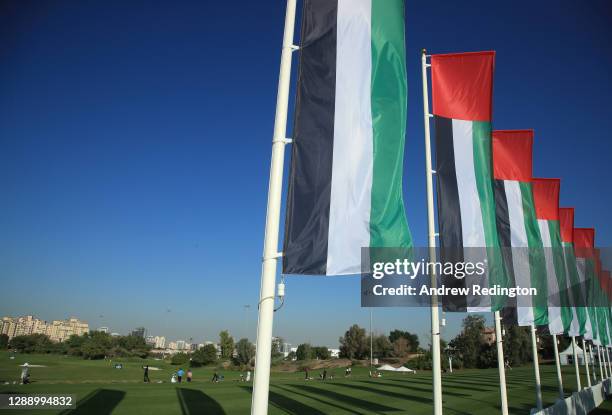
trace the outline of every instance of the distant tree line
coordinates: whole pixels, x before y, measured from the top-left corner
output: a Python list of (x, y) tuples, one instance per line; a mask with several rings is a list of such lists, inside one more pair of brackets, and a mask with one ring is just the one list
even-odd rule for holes
[(148, 356), (151, 347), (145, 343), (143, 338), (136, 336), (111, 336), (107, 333), (95, 331), (91, 331), (80, 336), (73, 335), (63, 342), (52, 342), (49, 337), (43, 334), (36, 334), (16, 336), (8, 342), (7, 347), (22, 353), (46, 353), (63, 354), (83, 357), (85, 359), (101, 359), (107, 357), (139, 357), (143, 358)]

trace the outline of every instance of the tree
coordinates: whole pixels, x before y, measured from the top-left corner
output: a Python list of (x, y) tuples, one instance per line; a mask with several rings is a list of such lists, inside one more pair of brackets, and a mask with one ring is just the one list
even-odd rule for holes
[(195, 367), (208, 365), (214, 363), (217, 359), (217, 351), (215, 346), (211, 344), (208, 344), (195, 351), (192, 355), (191, 361), (191, 365)]
[(171, 360), (171, 364), (174, 365), (182, 365), (186, 364), (189, 360), (189, 356), (185, 353), (181, 352), (173, 355)]
[(283, 353), (281, 352), (284, 341), (283, 339), (279, 337), (275, 337), (272, 342), (271, 356), (274, 360), (274, 358), (278, 358), (283, 356)]
[(238, 363), (246, 365), (250, 363), (255, 356), (255, 346), (245, 338), (241, 338), (236, 345), (236, 350), (237, 354), (236, 359)]
[(402, 337), (397, 337), (399, 338), (396, 338), (392, 345), (393, 347), (393, 354), (395, 357), (399, 357), (401, 358), (406, 356), (409, 352), (409, 346), (408, 341), (406, 338)]
[(227, 330), (222, 330), (219, 335), (220, 339), (221, 357), (225, 359), (228, 359), (232, 357), (234, 350), (234, 340)]
[[(553, 335), (545, 335), (543, 336), (539, 336), (540, 340), (541, 352), (543, 358), (548, 359), (554, 359), (554, 352)], [(561, 335), (556, 336), (558, 343), (558, 347), (559, 353), (563, 351), (571, 344), (568, 338)]]
[(532, 361), (531, 344), (531, 340), (529, 331), (530, 327), (510, 326), (511, 327), (506, 327), (503, 345), (504, 351), (504, 357), (512, 366), (516, 366)]
[(411, 333), (407, 331), (403, 331), (396, 329), (391, 331), (389, 335), (389, 340), (391, 344), (395, 343), (397, 339), (402, 338), (406, 339), (407, 342), (408, 352), (416, 352), (419, 346), (419, 342), (418, 335)]
[(313, 353), (312, 346), (308, 343), (304, 343), (297, 346), (296, 354), (297, 360), (309, 360), (313, 358)]
[(315, 358), (321, 360), (326, 360), (331, 358), (331, 353), (327, 347), (323, 346), (317, 346), (312, 348), (312, 353)]
[[(379, 358), (391, 357), (393, 350), (393, 346), (388, 337), (384, 335), (378, 335), (373, 337), (372, 341), (373, 351), (373, 356)], [(369, 354), (369, 348), (370, 342), (369, 335), (367, 340), (368, 350)]]
[(0, 350), (6, 349), (8, 346), (8, 342), (9, 340), (8, 335), (4, 334), (0, 334)]
[(368, 346), (365, 329), (362, 328), (355, 324), (346, 331), (344, 336), (339, 339), (340, 345), (340, 356), (351, 359), (364, 359), (368, 354)]

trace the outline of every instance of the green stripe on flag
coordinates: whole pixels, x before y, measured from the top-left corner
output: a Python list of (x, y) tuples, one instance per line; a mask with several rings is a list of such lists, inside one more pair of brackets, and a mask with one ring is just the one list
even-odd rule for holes
[(542, 241), (535, 211), (535, 206), (531, 184), (526, 182), (519, 182), (519, 186), (521, 191), (523, 212), (526, 233), (528, 241), (531, 283), (531, 287), (537, 289), (537, 295), (532, 298), (534, 321), (534, 325), (544, 325), (548, 324), (547, 292), (547, 277), (545, 260)]
[(372, 0), (371, 19), (372, 72), (371, 77), (371, 106), (373, 130), (373, 168), (370, 221), (370, 247), (412, 247), (412, 239), (408, 226), (404, 207), (402, 183), (404, 148), (406, 129), (407, 84), (406, 75), (406, 59), (404, 19), (404, 0)]
[[(489, 286), (498, 285), (502, 287), (508, 287), (509, 281), (502, 255), (496, 225), (495, 199), (493, 188), (491, 122), (474, 121), (472, 127), (473, 154), (476, 183), (479, 195), (481, 212), (487, 250), (489, 277)], [(491, 298), (491, 305), (492, 311), (499, 311), (505, 306), (506, 297), (500, 296)]]
[(571, 243), (563, 242), (566, 263), (568, 272), (568, 276), (571, 286), (571, 293), (574, 303), (578, 305), (575, 309), (579, 324), (581, 336), (585, 333), (586, 317), (586, 311), (583, 305), (581, 298), (582, 295), (581, 290), (573, 244)]
[(567, 279), (563, 251), (563, 245), (561, 237), (559, 221), (553, 220), (547, 220), (550, 235), (552, 255), (554, 264), (555, 272), (559, 289), (559, 304), (561, 307), (561, 320), (562, 318), (564, 332), (568, 332), (573, 318), (567, 288)]

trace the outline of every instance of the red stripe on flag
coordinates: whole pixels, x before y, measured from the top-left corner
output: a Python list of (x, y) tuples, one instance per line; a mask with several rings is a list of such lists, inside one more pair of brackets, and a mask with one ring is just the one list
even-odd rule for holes
[(573, 231), (574, 229), (574, 208), (559, 208), (559, 216), (561, 233), (562, 241), (568, 243), (573, 243), (574, 239)]
[(594, 258), (595, 232), (595, 228), (574, 228), (574, 247), (576, 256), (582, 258)]
[(560, 179), (546, 178), (532, 178), (532, 187), (537, 219), (553, 220), (559, 220), (559, 209), (560, 187)]
[(494, 51), (431, 55), (432, 83), (432, 94), (433, 114), (440, 116), (454, 119), (478, 121), (492, 121), (492, 91), (495, 55)]
[(525, 182), (530, 182), (532, 178), (532, 164), (533, 130), (497, 130), (492, 133), (493, 162), (494, 178), (500, 180), (513, 180)]

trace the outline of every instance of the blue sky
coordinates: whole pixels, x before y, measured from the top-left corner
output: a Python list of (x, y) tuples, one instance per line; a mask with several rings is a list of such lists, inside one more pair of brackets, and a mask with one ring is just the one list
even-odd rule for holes
[[(75, 315), (89, 321), (92, 328), (104, 325), (122, 333), (142, 324), (152, 333), (175, 338), (214, 339), (222, 328), (254, 340), (270, 150), (284, 14), (283, 1), (204, 2), (198, 1), (72, 1), (36, 2), (13, 0), (0, 5), (0, 204), (0, 315), (34, 314), (49, 320)], [(405, 198), (409, 224), (416, 244), (426, 244), (422, 107), (419, 51), (423, 46), (434, 53), (496, 49), (497, 53), (494, 98), (494, 129), (535, 128), (535, 175), (562, 178), (562, 204), (577, 208), (577, 226), (596, 226), (599, 246), (610, 246), (609, 192), (610, 122), (612, 86), (609, 80), (612, 56), (609, 1), (558, 1), (494, 3), (486, 1), (407, 1), (408, 127), (405, 160)], [(332, 346), (351, 323), (369, 325), (369, 310), (359, 308), (359, 280), (355, 278), (289, 277), (285, 307), (276, 316), (274, 332), (295, 344), (305, 341)], [(375, 330), (399, 328), (418, 333), (425, 344), (429, 323), (428, 309), (375, 309)], [(464, 314), (449, 315), (443, 338), (456, 333)], [(246, 314), (242, 305), (253, 305)]]

